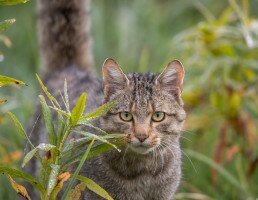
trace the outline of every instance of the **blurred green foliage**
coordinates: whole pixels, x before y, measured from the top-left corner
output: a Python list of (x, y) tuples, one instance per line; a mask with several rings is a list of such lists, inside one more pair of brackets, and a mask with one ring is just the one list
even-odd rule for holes
[[(186, 130), (183, 136), (183, 147), (186, 155), (183, 166), (184, 170), (182, 182), (178, 195), (178, 199), (233, 199), (254, 199), (258, 197), (258, 172), (257, 167), (258, 159), (257, 136), (258, 100), (257, 83), (258, 67), (257, 30), (258, 4), (257, 0), (230, 0), (226, 1), (204, 0), (184, 0), (180, 1), (164, 0), (108, 0), (93, 0), (92, 5), (92, 33), (94, 40), (93, 46), (97, 69), (100, 71), (102, 63), (106, 57), (113, 57), (118, 60), (125, 71), (156, 72), (160, 71), (168, 61), (177, 58), (183, 62), (186, 72), (183, 96), (188, 114)], [(5, 33), (12, 43), (8, 48), (0, 42), (0, 50), (5, 59), (0, 63), (0, 74), (14, 76), (27, 82), (29, 87), (18, 89), (1, 90), (1, 95), (8, 96), (12, 93), (9, 103), (0, 106), (0, 114), (10, 110), (14, 111), (23, 124), (27, 123), (33, 109), (33, 100), (39, 92), (34, 75), (39, 69), (39, 60), (36, 36), (36, 21), (35, 0), (25, 4), (13, 7), (0, 7), (0, 20), (16, 18), (16, 25), (9, 28)], [(5, 118), (1, 125), (1, 138), (0, 143), (6, 141), (7, 151), (10, 152), (22, 148), (21, 138), (17, 138), (9, 122)], [(0, 193), (0, 199), (14, 199), (13, 194), (3, 191), (8, 191), (6, 184), (1, 184)], [(238, 183), (238, 187), (231, 183)]]

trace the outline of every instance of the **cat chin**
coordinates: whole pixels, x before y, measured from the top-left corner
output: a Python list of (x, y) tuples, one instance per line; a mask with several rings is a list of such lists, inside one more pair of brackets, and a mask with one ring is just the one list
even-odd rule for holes
[(137, 153), (140, 154), (144, 154), (142, 155), (150, 153), (155, 147), (151, 147), (150, 149), (150, 147), (140, 146), (133, 146), (131, 145), (129, 146), (132, 151)]

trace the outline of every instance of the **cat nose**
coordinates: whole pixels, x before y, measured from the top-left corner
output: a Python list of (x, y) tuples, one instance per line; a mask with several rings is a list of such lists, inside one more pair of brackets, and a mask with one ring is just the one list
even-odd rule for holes
[(138, 134), (135, 136), (140, 142), (144, 142), (148, 137), (148, 135), (146, 134)]

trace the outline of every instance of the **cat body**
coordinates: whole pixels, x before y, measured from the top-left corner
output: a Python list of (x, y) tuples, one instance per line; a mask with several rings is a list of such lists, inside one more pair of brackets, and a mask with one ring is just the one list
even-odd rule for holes
[[(127, 145), (121, 147), (121, 152), (113, 150), (98, 156), (86, 162), (82, 169), (80, 174), (92, 179), (102, 187), (116, 200), (171, 200), (180, 182), (181, 174), (181, 164), (180, 133), (183, 127), (185, 116), (181, 96), (184, 72), (182, 65), (177, 59), (167, 65), (162, 73), (156, 75), (151, 73), (144, 74), (132, 73), (125, 75), (114, 59), (107, 59), (103, 65), (103, 80), (99, 79), (95, 74), (93, 58), (91, 51), (91, 40), (89, 32), (89, 0), (60, 0), (54, 1), (38, 0), (40, 46), (44, 70), (44, 82), (52, 94), (61, 102), (59, 91), (63, 86), (64, 79), (67, 79), (69, 96), (71, 100), (71, 106), (74, 106), (78, 98), (82, 92), (87, 92), (87, 101), (86, 112), (91, 112), (103, 103), (116, 100), (117, 104), (104, 116), (94, 124), (109, 133), (122, 133), (127, 135)], [(45, 132), (43, 122), (41, 118), (30, 138), (35, 145), (44, 141)], [(27, 169), (31, 174), (38, 175), (38, 163), (32, 159)], [(92, 200), (103, 199), (87, 189), (83, 194), (84, 198)], [(37, 106), (32, 122), (40, 115), (40, 108)], [(31, 188), (30, 193), (36, 199), (36, 195)]]

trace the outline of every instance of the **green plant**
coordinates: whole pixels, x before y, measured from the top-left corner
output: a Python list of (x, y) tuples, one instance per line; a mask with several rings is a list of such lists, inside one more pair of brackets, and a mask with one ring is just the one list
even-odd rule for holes
[[(7, 37), (1, 34), (1, 33), (7, 29), (14, 23), (15, 23), (15, 19), (8, 19), (1, 22), (0, 23), (0, 42), (3, 42), (7, 47), (10, 46), (11, 42), (10, 41)], [(19, 80), (12, 78), (6, 76), (0, 75), (0, 87), (5, 86), (3, 85), (16, 84), (25, 84), (25, 83)], [(0, 0), (0, 6), (3, 5), (16, 5), (18, 4), (27, 2), (29, 0)], [(8, 100), (2, 99), (0, 99), (0, 105), (6, 102)], [(0, 51), (0, 57), (4, 57), (3, 56)]]
[[(43, 95), (39, 95), (43, 115), (49, 143), (42, 143), (35, 147), (32, 143), (18, 120), (13, 113), (8, 112), (21, 136), (28, 141), (31, 149), (25, 156), (22, 164), (22, 168), (35, 156), (41, 164), (40, 171), (40, 176), (36, 178), (23, 172), (6, 166), (0, 165), (0, 172), (8, 174), (13, 187), (18, 193), (22, 194), (25, 198), (30, 199), (24, 187), (16, 183), (12, 178), (20, 178), (30, 183), (40, 193), (41, 199), (56, 199), (57, 194), (61, 191), (64, 181), (70, 180), (63, 194), (62, 199), (72, 198), (70, 197), (78, 195), (79, 191), (78, 188), (86, 187), (106, 199), (112, 199), (104, 189), (103, 189), (93, 181), (86, 177), (80, 176), (79, 173), (85, 161), (101, 153), (105, 152), (114, 148), (119, 151), (118, 146), (124, 144), (124, 142), (120, 140), (126, 136), (123, 134), (108, 134), (104, 131), (94, 127), (91, 123), (98, 118), (105, 114), (109, 109), (115, 105), (115, 102), (108, 103), (103, 105), (91, 113), (84, 115), (84, 112), (86, 100), (86, 93), (82, 94), (74, 108), (70, 111), (69, 99), (67, 91), (67, 85), (65, 80), (64, 89), (63, 102), (65, 106), (65, 110), (62, 109), (56, 98), (51, 95), (38, 76), (37, 77), (39, 82), (50, 104), (49, 106)], [(94, 134), (80, 130), (77, 127), (88, 126), (95, 129), (99, 132), (99, 136)], [(79, 164), (74, 173), (69, 172), (69, 166), (79, 161)], [(82, 135), (78, 139), (70, 140), (67, 138), (72, 134)], [(79, 186), (72, 190), (76, 179), (82, 183)], [(57, 120), (55, 121), (53, 117), (53, 112), (57, 112)], [(37, 151), (41, 151), (45, 152), (44, 156), (41, 156)], [(95, 144), (95, 140), (100, 142)], [(78, 152), (75, 156), (73, 152)]]
[[(188, 66), (187, 71), (189, 83), (186, 83), (184, 98), (185, 102), (188, 107), (190, 117), (187, 124), (187, 129), (193, 129), (197, 132), (210, 134), (210, 140), (212, 133), (216, 132), (215, 142), (212, 153), (213, 162), (206, 162), (211, 168), (211, 180), (214, 186), (219, 187), (219, 175), (224, 176), (222, 170), (215, 166), (220, 165), (226, 171), (227, 168), (234, 172), (237, 179), (226, 179), (232, 186), (237, 188), (238, 193), (245, 198), (253, 197), (257, 191), (253, 186), (256, 180), (258, 159), (257, 149), (258, 133), (257, 125), (258, 107), (258, 97), (257, 93), (258, 83), (257, 77), (258, 71), (257, 65), (258, 43), (258, 20), (250, 16), (249, 11), (249, 1), (245, 0), (241, 1), (229, 0), (229, 4), (219, 17), (215, 17), (204, 5), (202, 8), (206, 21), (202, 22), (195, 26), (179, 34), (173, 38), (173, 45), (178, 53), (188, 61), (185, 65)], [(190, 153), (196, 159), (200, 159), (200, 156)], [(237, 187), (237, 183), (243, 186), (241, 190)], [(241, 155), (242, 162), (238, 163), (239, 155)]]

